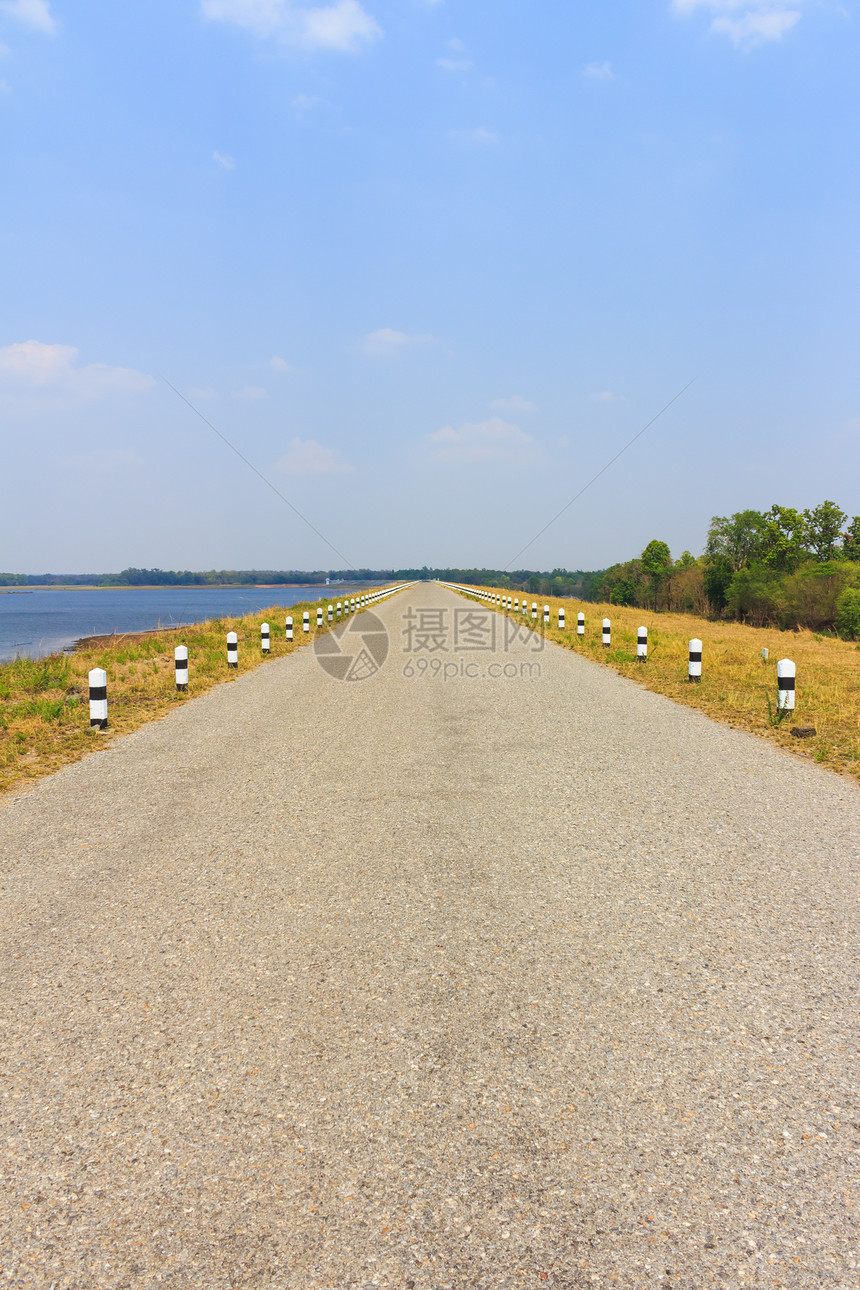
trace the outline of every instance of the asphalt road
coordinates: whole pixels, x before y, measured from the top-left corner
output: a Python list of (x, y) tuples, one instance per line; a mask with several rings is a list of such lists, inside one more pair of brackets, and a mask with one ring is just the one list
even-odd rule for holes
[(509, 641), (454, 613), (474, 608), (441, 587), (419, 585), (379, 609), (391, 646), (383, 668), (359, 683), (335, 680), (308, 648), (227, 684), (0, 805), (3, 1168), (0, 1284), (36, 1290), (444, 1288), (573, 1287), (858, 1287), (857, 915), (860, 795), (852, 784), (642, 689), (537, 637)]

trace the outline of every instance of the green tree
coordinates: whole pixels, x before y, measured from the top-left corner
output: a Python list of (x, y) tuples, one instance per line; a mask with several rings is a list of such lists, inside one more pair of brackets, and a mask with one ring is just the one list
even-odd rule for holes
[(688, 550), (684, 550), (676, 564), (682, 568), (688, 568), (693, 567), (697, 564), (696, 560)]
[(707, 537), (705, 552), (706, 560), (714, 562), (723, 557), (733, 572), (747, 567), (762, 556), (767, 525), (766, 517), (760, 511), (746, 510), (727, 517), (716, 516), (712, 518)]
[(808, 552), (806, 541), (807, 526), (803, 515), (794, 508), (781, 506), (774, 504), (765, 516), (766, 526), (764, 536), (763, 563), (769, 568), (782, 572), (795, 572)]
[(842, 554), (845, 559), (860, 563), (860, 516), (855, 516), (844, 533), (842, 544)]
[(825, 562), (833, 559), (840, 536), (842, 527), (848, 517), (833, 501), (825, 500), (812, 510), (804, 510), (803, 517), (806, 529), (805, 538), (807, 546), (811, 549), (818, 561)]
[(671, 574), (672, 564), (670, 549), (665, 542), (654, 539), (644, 549), (641, 556), (642, 568), (648, 577), (653, 594), (654, 607), (656, 611), (660, 592), (667, 586)]

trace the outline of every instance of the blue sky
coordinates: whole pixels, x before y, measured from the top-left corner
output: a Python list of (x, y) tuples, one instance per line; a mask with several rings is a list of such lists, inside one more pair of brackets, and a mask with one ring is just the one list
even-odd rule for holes
[(126, 566), (323, 568), (343, 563), (166, 386), (175, 384), (354, 565), (473, 564), (501, 567), (692, 377), (696, 383), (517, 563), (594, 569), (636, 553), (654, 536), (699, 553), (710, 515), (779, 502), (804, 507), (830, 496), (852, 515), (860, 512), (858, 45), (853, 7), (810, 0), (654, 0), (527, 4), (503, 0), (344, 0), (319, 5), (282, 0), (0, 0), (0, 399), (4, 439), (0, 492), (0, 569), (22, 572), (112, 570)]

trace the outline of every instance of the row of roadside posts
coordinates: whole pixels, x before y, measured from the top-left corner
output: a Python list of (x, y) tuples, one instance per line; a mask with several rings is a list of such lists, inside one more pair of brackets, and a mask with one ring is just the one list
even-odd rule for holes
[[(500, 608), (529, 618), (529, 603), (523, 597), (521, 610), (519, 598), (501, 595), (462, 585), (445, 583), (444, 585)], [(791, 712), (795, 707), (796, 667), (793, 660), (783, 659), (777, 663), (778, 693), (778, 709)], [(703, 647), (701, 639), (694, 638), (689, 641), (688, 654), (688, 680), (692, 683), (701, 683)], [(648, 630), (643, 624), (637, 630), (637, 661), (645, 663), (648, 656)], [(602, 643), (605, 648), (611, 647), (611, 620), (605, 617), (602, 622)], [(585, 637), (585, 613), (580, 611), (577, 615), (577, 637)], [(564, 606), (558, 608), (558, 629), (564, 631), (566, 622)], [(543, 622), (546, 627), (550, 625), (550, 605), (543, 604)], [(538, 604), (532, 600), (530, 618), (533, 623), (538, 620)], [(763, 661), (767, 660), (768, 650), (762, 649)]]
[[(88, 674), (90, 718), (90, 728), (106, 729), (108, 722), (107, 675), (103, 668), (94, 668)], [(389, 589), (327, 604), (327, 621), (330, 626), (354, 613), (365, 610), (410, 584), (402, 584)], [(188, 647), (176, 646), (174, 653), (176, 688), (178, 692), (186, 692), (188, 684)], [(238, 634), (232, 630), (226, 637), (228, 669), (238, 669)], [(270, 653), (271, 641), (270, 623), (263, 622), (260, 629), (261, 652), (264, 657)], [(294, 618), (288, 615), (285, 620), (285, 639), (290, 642), (294, 641)], [(311, 611), (304, 610), (302, 617), (302, 634), (310, 636)], [(316, 608), (316, 628), (321, 629), (324, 624), (324, 611), (321, 605)]]

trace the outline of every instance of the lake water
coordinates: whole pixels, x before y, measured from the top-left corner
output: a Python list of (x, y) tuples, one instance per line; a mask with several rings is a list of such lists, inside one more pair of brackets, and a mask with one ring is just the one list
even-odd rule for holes
[(0, 661), (22, 655), (37, 657), (58, 651), (85, 636), (133, 632), (185, 625), (213, 618), (238, 616), (260, 611), (274, 605), (288, 607), (301, 601), (315, 601), (327, 595), (336, 599), (355, 592), (353, 588), (338, 584), (327, 589), (274, 587), (202, 588), (183, 587), (71, 589), (35, 588), (23, 594), (0, 592)]

